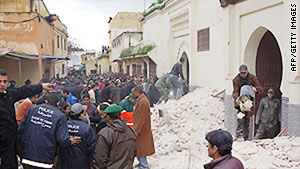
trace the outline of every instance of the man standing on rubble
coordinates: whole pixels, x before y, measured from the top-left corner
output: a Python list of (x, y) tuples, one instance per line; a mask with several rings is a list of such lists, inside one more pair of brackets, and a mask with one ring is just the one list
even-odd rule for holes
[(167, 100), (168, 99), (169, 91), (172, 87), (173, 87), (170, 79), (170, 75), (169, 73), (164, 75), (155, 83), (155, 86), (159, 92), (160, 94), (160, 98), (158, 102), (158, 103), (162, 103), (162, 102)]
[(233, 91), (232, 95), (234, 100), (234, 106), (237, 110), (238, 108), (238, 113), (243, 113), (243, 117), (237, 119), (237, 132), (236, 136), (238, 140), (239, 138), (243, 137), (245, 141), (249, 139), (249, 123), (250, 119), (249, 118), (255, 114), (255, 112), (254, 105), (251, 109), (251, 111), (245, 112), (241, 112), (240, 107), (240, 99), (239, 99), (241, 91), (241, 88), (246, 85), (250, 86), (254, 95), (263, 93), (263, 88), (259, 82), (256, 76), (248, 72), (248, 69), (246, 65), (241, 65), (239, 68), (239, 73), (233, 80)]
[(180, 62), (176, 63), (173, 67), (170, 73), (170, 79), (172, 83), (173, 89), (173, 93), (174, 97), (176, 100), (180, 99), (180, 98), (182, 95), (183, 86), (181, 81), (179, 79), (179, 75), (181, 78), (181, 80), (185, 80), (184, 77), (183, 73), (182, 66), (185, 60), (183, 57), (181, 59), (180, 57)]
[(273, 138), (279, 133), (280, 125), (281, 114), (280, 107), (280, 103), (279, 99), (275, 98), (274, 97), (275, 94), (274, 89), (270, 88), (268, 91), (268, 96), (262, 99), (261, 99), (258, 110), (256, 118), (256, 125), (260, 124), (254, 139), (262, 139), (265, 133), (267, 134), (267, 138)]

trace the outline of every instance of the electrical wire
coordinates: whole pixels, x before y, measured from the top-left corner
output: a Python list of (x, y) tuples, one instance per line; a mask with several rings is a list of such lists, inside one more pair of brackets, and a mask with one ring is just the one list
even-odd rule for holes
[(40, 16), (36, 16), (36, 17), (30, 19), (19, 21), (1, 21), (0, 19), (0, 23), (22, 23), (31, 21), (39, 17)]

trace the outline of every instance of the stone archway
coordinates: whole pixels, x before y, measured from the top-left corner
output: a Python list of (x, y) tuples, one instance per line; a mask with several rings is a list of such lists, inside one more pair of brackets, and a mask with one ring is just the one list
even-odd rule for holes
[(189, 55), (190, 55), (189, 51), (190, 51), (187, 43), (185, 42), (187, 41), (182, 41), (182, 42), (178, 49), (179, 49), (177, 55), (177, 59), (178, 63), (179, 61), (182, 56), (185, 60), (184, 64), (183, 65), (183, 72), (184, 76), (189, 84), (191, 83), (191, 73), (193, 72), (190, 72), (191, 68), (192, 65), (190, 64)]
[(185, 79), (186, 77), (187, 83), (189, 83), (190, 77), (190, 66), (188, 57), (186, 53), (187, 52), (183, 52), (181, 58), (182, 56), (185, 60), (184, 64), (183, 65), (183, 72)]
[[(272, 32), (267, 29), (263, 27), (260, 27), (254, 31), (249, 40), (245, 51), (245, 55), (244, 62), (248, 66), (250, 74), (255, 72), (257, 77), (259, 82), (260, 82), (264, 89), (264, 93), (260, 95), (256, 95), (255, 103), (255, 107), (256, 113), (259, 106), (260, 101), (262, 98), (267, 96), (267, 90), (270, 88), (274, 88), (276, 97), (280, 99), (282, 94), (280, 89), (282, 80), (283, 68), (282, 57), (280, 48), (278, 43), (275, 37)], [(254, 134), (254, 119), (251, 123), (253, 125), (250, 126), (252, 137)]]

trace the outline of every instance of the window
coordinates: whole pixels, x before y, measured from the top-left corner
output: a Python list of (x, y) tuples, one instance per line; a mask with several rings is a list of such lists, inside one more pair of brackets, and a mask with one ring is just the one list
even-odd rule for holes
[(62, 64), (62, 75), (66, 74), (65, 73), (65, 64)]
[(64, 39), (64, 50), (66, 50), (66, 39)]
[(60, 39), (58, 35), (57, 37), (57, 48), (59, 48), (60, 44), (59, 46), (60, 43)]
[(134, 75), (135, 77), (136, 73), (136, 64), (133, 64), (132, 67), (132, 75)]
[(61, 35), (61, 49), (63, 49), (63, 37)]
[(197, 51), (209, 51), (210, 49), (210, 41), (209, 28), (204, 29), (200, 30), (199, 30), (197, 34)]

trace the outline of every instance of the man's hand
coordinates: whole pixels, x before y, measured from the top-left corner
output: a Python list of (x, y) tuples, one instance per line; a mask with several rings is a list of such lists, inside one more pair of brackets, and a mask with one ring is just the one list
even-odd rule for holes
[(237, 99), (235, 99), (236, 104), (239, 105), (240, 105), (240, 101), (237, 97)]
[(81, 140), (80, 137), (70, 137), (71, 143), (71, 145), (74, 145), (80, 143)]
[(257, 126), (259, 124), (259, 120), (256, 120), (255, 123)]
[(256, 88), (252, 86), (252, 88), (251, 86), (252, 90), (254, 93), (255, 95), (257, 93), (257, 89)]
[(55, 85), (48, 83), (43, 83), (42, 86), (44, 90), (48, 90), (49, 91), (53, 89), (51, 88)]

